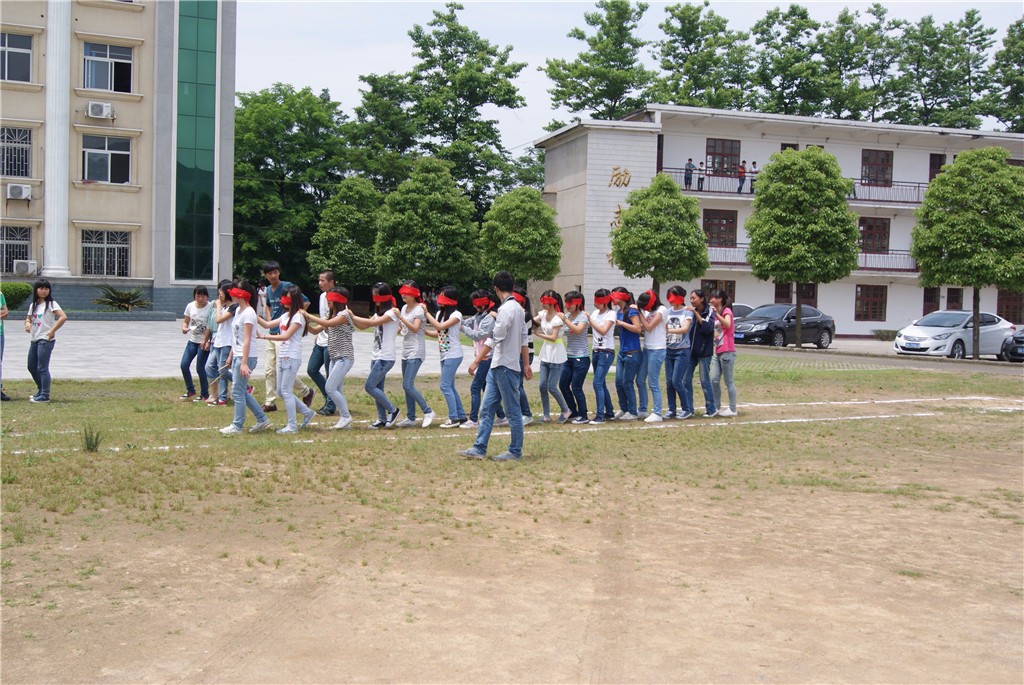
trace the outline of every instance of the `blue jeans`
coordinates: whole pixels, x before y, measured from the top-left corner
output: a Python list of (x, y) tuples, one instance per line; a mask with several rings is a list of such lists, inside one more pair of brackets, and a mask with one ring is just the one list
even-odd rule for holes
[(563, 367), (562, 376), (560, 380), (560, 389), (571, 414), (570, 418), (582, 417), (584, 419), (588, 417), (588, 411), (585, 394), (583, 390), (583, 384), (590, 366), (590, 359), (586, 357), (570, 357)]
[[(471, 407), (469, 419), (474, 422), (478, 421), (482, 397), (487, 384), (487, 378), (491, 364), (491, 358), (487, 358), (479, 363), (474, 374), (471, 386)], [(499, 419), (505, 419), (504, 411), (499, 407), (497, 413)]]
[(460, 398), (455, 388), (455, 379), (456, 373), (463, 360), (462, 356), (457, 358), (441, 360), (441, 373), (440, 390), (446, 401), (448, 412), (449, 421), (461, 421), (467, 418)]
[(405, 396), (407, 408), (407, 415), (410, 420), (415, 420), (416, 416), (416, 406), (419, 405), (424, 414), (432, 412), (425, 399), (415, 386), (415, 380), (419, 370), (424, 360), (417, 358), (411, 359), (403, 359), (401, 364), (402, 376), (402, 385)]
[(386, 421), (389, 413), (393, 412), (396, 407), (390, 400), (384, 390), (384, 384), (387, 373), (395, 365), (395, 360), (380, 360), (371, 361), (370, 371), (364, 384), (364, 390), (375, 400), (378, 420)]
[(683, 379), (689, 363), (689, 348), (667, 350), (665, 367), (666, 371), (666, 383), (668, 394), (668, 410), (671, 414), (676, 412), (676, 399), (678, 395), (680, 409), (686, 410), (687, 406), (683, 391)]
[(559, 387), (564, 363), (557, 364), (546, 362), (541, 362), (539, 384), (543, 415), (546, 418), (550, 416), (550, 396), (554, 397), (559, 406), (561, 413), (564, 414), (570, 410)]
[(301, 399), (297, 398), (294, 393), (293, 387), (301, 365), (301, 358), (278, 357), (277, 375), (279, 384), (279, 393), (284, 403), (287, 414), (287, 425), (292, 428), (297, 428), (296, 417), (297, 413), (301, 412), (305, 418), (316, 414), (312, 410), (305, 406)]
[(55, 345), (55, 340), (48, 340), (44, 338), (30, 343), (27, 362), (28, 370), (37, 387), (36, 398), (48, 400), (50, 396), (51, 378), (49, 370), (50, 359)]
[(736, 390), (734, 380), (734, 374), (736, 358), (736, 352), (724, 352), (715, 355), (711, 367), (711, 379), (714, 396), (714, 402), (717, 409), (721, 410), (721, 381), (724, 377), (729, 401), (729, 410), (736, 412)]
[(640, 359), (635, 380), (638, 398), (638, 409), (640, 413), (648, 412), (648, 396), (647, 373), (646, 352), (640, 351)]
[[(241, 369), (242, 358), (235, 356), (232, 363), (232, 398), (234, 405), (234, 413), (232, 425), (239, 429), (243, 427), (247, 408), (252, 412), (258, 424), (267, 421), (267, 417), (260, 404), (252, 395), (247, 392), (247, 379), (242, 376)], [(257, 357), (250, 357), (247, 361), (248, 368), (251, 370), (255, 369), (257, 362)]]
[(320, 370), (326, 368), (329, 374), (330, 362), (327, 347), (314, 344), (307, 366), (307, 373), (316, 386), (324, 396), (325, 400), (325, 409), (332, 410), (336, 409), (326, 389), (326, 378)]
[(694, 414), (694, 394), (692, 384), (695, 371), (700, 365), (700, 382), (705, 401), (706, 412), (711, 414), (715, 411), (713, 391), (710, 376), (711, 357), (695, 357), (691, 356), (687, 368), (686, 374), (683, 379), (684, 389), (684, 398), (687, 402), (686, 411)]
[(209, 354), (209, 350), (203, 350), (200, 344), (188, 340), (180, 364), (181, 371), (188, 394), (194, 394), (195, 390), (190, 369), (192, 362), (196, 360), (196, 370), (200, 383), (200, 396), (206, 399), (209, 395), (209, 390), (205, 368)]
[(592, 361), (594, 370), (593, 385), (595, 396), (595, 419), (611, 419), (615, 413), (611, 397), (606, 381), (606, 377), (611, 367), (615, 353), (611, 350), (593, 350)]
[[(644, 358), (646, 369), (647, 382), (651, 395), (653, 413), (661, 415), (663, 407), (660, 382), (661, 376), (661, 370), (666, 358), (666, 351), (663, 347), (662, 349), (644, 349)], [(641, 406), (641, 410), (645, 409)]]
[[(528, 398), (524, 388), (525, 377), (520, 367), (519, 396), (521, 414), (525, 417), (532, 417), (532, 411), (529, 405)], [(534, 353), (530, 351), (528, 359), (530, 364), (532, 365), (534, 358)]]
[(508, 451), (515, 456), (522, 456), (523, 441), (524, 433), (522, 416), (518, 397), (522, 374), (518, 371), (504, 366), (500, 367), (492, 367), (489, 371), (480, 417), (478, 431), (473, 449), (485, 455), (493, 426), (494, 418), (499, 406), (503, 407), (509, 421), (511, 440)]
[[(207, 381), (217, 377), (225, 367), (229, 355), (231, 351), (231, 345), (215, 348), (209, 353), (208, 361), (206, 365), (205, 370)], [(220, 376), (218, 384), (218, 399), (226, 403), (230, 369)]]
[(329, 375), (325, 383), (325, 388), (330, 406), (336, 408), (341, 418), (349, 418), (350, 414), (346, 399), (342, 392), (344, 380), (354, 363), (354, 358), (348, 357), (330, 361)]
[(619, 352), (616, 374), (615, 383), (620, 409), (634, 415), (638, 413), (635, 385), (637, 375), (642, 359), (642, 354), (640, 350), (633, 350), (625, 353)]

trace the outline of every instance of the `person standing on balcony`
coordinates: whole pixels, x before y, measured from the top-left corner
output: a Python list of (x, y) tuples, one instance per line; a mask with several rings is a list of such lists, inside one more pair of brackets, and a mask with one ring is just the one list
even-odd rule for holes
[(696, 167), (693, 163), (692, 158), (688, 158), (687, 162), (684, 168), (684, 186), (686, 190), (690, 190), (692, 185), (693, 173)]
[(744, 159), (740, 164), (737, 169), (738, 184), (737, 193), (742, 193), (744, 186), (746, 178), (746, 162)]
[(749, 170), (750, 180), (750, 192), (752, 195), (755, 191), (754, 189), (757, 176), (759, 172), (756, 160), (751, 165), (751, 169)]
[(705, 172), (706, 174), (705, 166), (705, 162), (700, 162), (697, 171), (697, 188), (698, 192), (702, 192), (704, 188)]

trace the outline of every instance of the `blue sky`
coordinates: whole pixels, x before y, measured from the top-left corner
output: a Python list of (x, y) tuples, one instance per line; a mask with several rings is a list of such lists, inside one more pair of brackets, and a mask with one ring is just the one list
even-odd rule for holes
[[(332, 0), (238, 0), (237, 90), (254, 91), (281, 81), (298, 87), (309, 86), (317, 92), (326, 87), (348, 113), (360, 102), (360, 74), (408, 71), (415, 62), (408, 32), (415, 24), (427, 25), (436, 9), (443, 9), (442, 2), (367, 2)], [(526, 0), (495, 2), (464, 0), (465, 10), (460, 13), (462, 22), (496, 45), (513, 45), (512, 59), (529, 63), (516, 82), (528, 105), (516, 111), (488, 113), (500, 122), (504, 144), (518, 153), (543, 134), (542, 127), (553, 118), (568, 120), (568, 113), (552, 110), (547, 90), (552, 86), (545, 75), (536, 69), (549, 57), (572, 59), (586, 44), (565, 36), (575, 25), (586, 29), (582, 14), (594, 10), (594, 2), (535, 2)], [(886, 2), (891, 17), (915, 20), (929, 13), (941, 22), (959, 19), (968, 6), (979, 8), (985, 25), (995, 28), (998, 49), (1009, 25), (1022, 15), (1021, 1), (964, 3), (930, 0), (926, 2)], [(729, 20), (730, 29), (746, 30), (769, 9), (786, 3), (712, 0), (711, 9)], [(658, 25), (665, 17), (665, 7), (676, 2), (650, 2), (639, 31), (646, 40), (657, 40), (662, 36)], [(823, 22), (833, 19), (843, 7), (865, 11), (870, 2), (805, 2), (813, 18)], [(645, 61), (653, 65), (653, 59), (645, 55)]]

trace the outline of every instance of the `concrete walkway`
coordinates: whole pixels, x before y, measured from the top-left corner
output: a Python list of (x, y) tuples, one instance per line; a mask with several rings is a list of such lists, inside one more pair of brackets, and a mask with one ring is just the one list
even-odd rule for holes
[[(51, 373), (55, 379), (94, 380), (108, 378), (159, 378), (180, 376), (179, 366), (186, 339), (180, 332), (180, 321), (142, 322), (80, 321), (69, 320), (59, 332), (51, 361)], [(8, 319), (5, 326), (5, 347), (2, 377), (14, 380), (30, 379), (26, 365), (29, 337), (23, 330), (22, 321)], [(872, 340), (839, 338), (828, 351), (813, 351), (818, 354), (851, 354), (895, 357), (891, 342)], [(372, 332), (356, 332), (354, 339), (356, 363), (350, 375), (365, 378), (369, 369)], [(440, 365), (434, 340), (427, 338), (427, 357), (421, 369), (421, 374), (440, 375)], [(259, 359), (256, 375), (262, 377), (265, 342), (257, 341), (256, 346)], [(303, 338), (303, 358), (307, 361), (315, 339), (310, 335)], [(459, 372), (465, 374), (473, 352), (471, 347), (464, 347), (465, 360)], [(400, 364), (396, 364), (389, 375), (400, 375)]]

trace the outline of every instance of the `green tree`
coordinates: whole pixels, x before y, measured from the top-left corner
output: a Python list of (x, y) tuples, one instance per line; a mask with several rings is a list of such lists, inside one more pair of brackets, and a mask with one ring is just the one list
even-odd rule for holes
[(388, 195), (378, 217), (378, 230), (374, 248), (378, 273), (384, 281), (394, 282), (400, 279), (412, 279), (423, 285), (444, 285), (464, 282), (468, 275), (476, 275), (481, 267), (477, 228), (473, 221), (474, 205), (454, 183), (448, 162), (424, 156), (416, 160), (409, 178)]
[(571, 62), (563, 59), (547, 59), (544, 67), (539, 67), (555, 85), (550, 91), (553, 106), (563, 106), (574, 113), (587, 111), (595, 119), (618, 119), (645, 106), (643, 94), (654, 78), (654, 73), (644, 67), (639, 60), (640, 50), (648, 43), (637, 36), (638, 23), (648, 8), (648, 4), (640, 2), (633, 4), (626, 0), (600, 0), (595, 4), (600, 11), (584, 13), (584, 18), (587, 25), (595, 29), (594, 34), (588, 37), (582, 28), (573, 28), (567, 36), (587, 43), (587, 48)]
[(763, 18), (754, 24), (752, 31), (757, 47), (755, 79), (760, 91), (760, 106), (763, 112), (810, 116), (820, 114), (823, 84), (814, 36), (820, 25), (810, 17), (806, 8), (798, 5), (790, 5), (785, 12), (778, 8), (770, 9)]
[(521, 187), (499, 196), (487, 213), (480, 232), (480, 244), (486, 273), (506, 270), (513, 274), (517, 283), (529, 280), (550, 280), (558, 274), (560, 265), (562, 241), (559, 228), (555, 220), (555, 210), (544, 202), (540, 191), (534, 188)]
[[(858, 231), (856, 214), (849, 210), (846, 198), (853, 188), (853, 181), (843, 177), (835, 157), (818, 147), (809, 147), (801, 151), (787, 150), (774, 154), (758, 176), (752, 214), (745, 224), (749, 239), (747, 258), (755, 278), (782, 283), (829, 283), (848, 276), (858, 264)], [(801, 307), (797, 307), (797, 345), (801, 346), (802, 336)]]
[(696, 199), (683, 195), (677, 183), (668, 174), (657, 174), (648, 187), (632, 191), (627, 197), (628, 207), (621, 212), (621, 225), (611, 231), (612, 262), (629, 278), (652, 277), (654, 290), (658, 291), (662, 282), (673, 280), (690, 281), (703, 275), (710, 266), (705, 235), (699, 223), (699, 205)]
[(1006, 126), (1007, 131), (1024, 133), (1024, 19), (1018, 19), (1009, 26), (1001, 49), (995, 54), (990, 73), (991, 88), (985, 102), (985, 113), (994, 117)]
[(350, 286), (371, 284), (376, 281), (376, 269), (374, 253), (377, 231), (377, 218), (385, 197), (376, 190), (370, 180), (360, 177), (349, 177), (340, 182), (335, 193), (327, 202), (323, 210), (318, 230), (311, 241), (313, 246), (308, 255), (308, 264), (315, 273), (333, 269), (339, 282)]
[(898, 74), (895, 68), (901, 48), (901, 36), (906, 24), (903, 20), (887, 20), (888, 9), (876, 2), (866, 11), (875, 20), (862, 28), (858, 39), (862, 42), (865, 51), (864, 78), (864, 87), (869, 96), (867, 118), (871, 121), (878, 121), (889, 107)]
[(663, 75), (657, 78), (649, 97), (651, 101), (683, 105), (727, 109), (747, 109), (751, 104), (752, 87), (749, 81), (749, 70), (752, 58), (752, 48), (747, 44), (748, 34), (728, 29), (728, 21), (709, 8), (710, 0), (705, 0), (702, 5), (687, 4), (666, 6), (667, 18), (659, 25), (666, 38), (656, 43), (660, 67)]
[(345, 127), (346, 139), (351, 147), (352, 167), (371, 180), (379, 191), (390, 191), (408, 177), (418, 146), (417, 123), (411, 111), (413, 100), (413, 89), (405, 75), (388, 74), (382, 75), (371, 74), (359, 77), (369, 87), (362, 92), (361, 104), (354, 108), (355, 120)]
[(979, 330), (980, 290), (991, 286), (1019, 291), (1024, 290), (1024, 169), (1007, 164), (1008, 152), (1002, 147), (986, 147), (963, 152), (932, 181), (916, 214), (918, 222), (913, 230), (911, 252), (918, 265), (923, 286), (955, 285), (972, 287), (974, 320), (973, 341), (974, 359), (979, 355)]
[(461, 4), (448, 2), (444, 12), (436, 10), (428, 29), (416, 24), (410, 32), (418, 62), (409, 75), (414, 101), (412, 112), (418, 124), (421, 145), (430, 154), (451, 163), (453, 176), (469, 195), (476, 207), (477, 219), (481, 218), (496, 194), (509, 185), (509, 154), (502, 144), (496, 120), (483, 118), (483, 108), (516, 109), (526, 105), (513, 81), (527, 64), (510, 60), (512, 46), (499, 48), (459, 22), (457, 12), (464, 10)]
[(320, 211), (334, 185), (339, 182), (347, 166), (346, 151), (341, 135), (345, 119), (338, 102), (332, 101), (326, 89), (316, 96), (309, 87), (296, 91), (292, 86), (280, 83), (258, 92), (239, 93), (235, 117), (234, 256), (236, 272), (251, 279), (261, 277), (261, 263), (269, 258), (279, 261), (285, 278), (301, 281), (306, 273), (306, 256), (318, 223)]
[(816, 49), (822, 60), (822, 88), (823, 102), (822, 113), (828, 118), (859, 120), (863, 118), (871, 103), (871, 92), (864, 87), (868, 58), (867, 29), (858, 22), (859, 13), (843, 8), (834, 22), (826, 23), (816, 37)]

